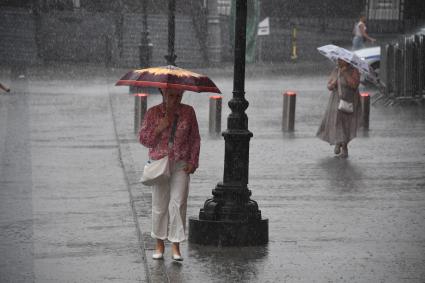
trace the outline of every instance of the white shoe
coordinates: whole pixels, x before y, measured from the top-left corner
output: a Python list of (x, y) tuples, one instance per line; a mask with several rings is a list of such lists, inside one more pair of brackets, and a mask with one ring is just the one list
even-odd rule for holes
[(163, 253), (162, 253), (157, 252), (153, 254), (152, 257), (154, 260), (158, 260), (163, 259)]
[(183, 261), (183, 260), (182, 256), (178, 255), (174, 255), (173, 253), (172, 258), (172, 260), (177, 261)]

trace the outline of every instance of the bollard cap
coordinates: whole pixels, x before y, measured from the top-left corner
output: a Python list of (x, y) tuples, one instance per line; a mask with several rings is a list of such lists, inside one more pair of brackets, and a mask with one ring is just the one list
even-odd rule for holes
[(222, 99), (222, 96), (218, 95), (214, 95), (209, 97), (211, 98), (209, 99)]
[(365, 97), (369, 97), (369, 93), (365, 92), (363, 92), (359, 94), (361, 95), (359, 96)]
[(287, 91), (283, 94), (285, 95), (290, 96), (296, 96), (296, 93), (293, 91)]
[(146, 97), (149, 95), (146, 93), (135, 93), (132, 95), (136, 96), (141, 97)]

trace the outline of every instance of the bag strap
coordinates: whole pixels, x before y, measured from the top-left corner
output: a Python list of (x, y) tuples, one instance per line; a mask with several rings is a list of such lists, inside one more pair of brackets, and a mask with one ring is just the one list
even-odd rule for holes
[(337, 80), (337, 86), (338, 94), (340, 98), (341, 100), (342, 98), (341, 88), (340, 77), (340, 70), (338, 67)]
[(173, 122), (170, 136), (168, 142), (168, 147), (171, 148), (173, 146), (175, 134), (177, 126), (177, 124), (179, 116), (176, 114), (174, 119)]

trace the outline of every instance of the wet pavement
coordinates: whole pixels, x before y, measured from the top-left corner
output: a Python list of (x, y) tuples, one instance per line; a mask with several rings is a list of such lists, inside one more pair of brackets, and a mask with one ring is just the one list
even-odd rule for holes
[(107, 93), (107, 85), (100, 80), (95, 87), (86, 81), (54, 79), (47, 81), (37, 75), (44, 70), (33, 69), (20, 78), (11, 73), (11, 93), (0, 96), (1, 120), (0, 156), (1, 198), (0, 282), (145, 282), (146, 278), (143, 256), (140, 250), (124, 172), (118, 157), (118, 142), (116, 138), (109, 100), (102, 97)]
[[(247, 75), (246, 96), (250, 104), (247, 111), (250, 131), (254, 134), (250, 144), (249, 187), (265, 218), (269, 218), (269, 244), (261, 247), (221, 248), (200, 246), (186, 242), (182, 244), (183, 264), (171, 262), (168, 244), (164, 261), (151, 261), (154, 242), (150, 237), (150, 188), (137, 183), (148, 151), (137, 143), (133, 130), (134, 97), (128, 95), (128, 88), (112, 86), (126, 70), (106, 70), (89, 66), (82, 70), (30, 69), (24, 81), (6, 81), (11, 75), (8, 70), (2, 70), (1, 79), (12, 87), (13, 94), (0, 95), (1, 211), (1, 254), (8, 255), (0, 260), (1, 282), (295, 282), (425, 282), (425, 109), (418, 105), (385, 107), (378, 104), (371, 108), (369, 132), (361, 131), (349, 148), (350, 156), (346, 161), (333, 157), (333, 147), (314, 137), (327, 103), (326, 79), (330, 66), (326, 65), (316, 74), (279, 75), (275, 71), (259, 76)], [(192, 177), (189, 198), (188, 216), (196, 216), (218, 182), (222, 181), (224, 158), (224, 142), (222, 138), (208, 138), (208, 94), (186, 93), (182, 102), (195, 106), (202, 138), (199, 170)], [(282, 93), (287, 90), (297, 91), (295, 133), (281, 133)], [(223, 92), (223, 114), (222, 129), (226, 129), (227, 103), (232, 97), (232, 77), (213, 70), (202, 70), (213, 79)], [(149, 107), (158, 103), (161, 97), (153, 95), (148, 98)], [(46, 76), (55, 78), (44, 82)]]

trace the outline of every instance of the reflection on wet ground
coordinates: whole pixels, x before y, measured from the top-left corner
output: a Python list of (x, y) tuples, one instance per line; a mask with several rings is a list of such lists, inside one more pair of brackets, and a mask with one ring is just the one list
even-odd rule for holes
[(350, 160), (343, 160), (338, 157), (331, 157), (319, 160), (319, 165), (328, 176), (329, 184), (329, 189), (334, 191), (336, 193), (352, 193), (359, 192), (364, 186), (362, 178), (361, 168), (357, 168)]
[[(326, 76), (300, 77), (276, 77), (247, 79), (246, 96), (251, 106), (246, 110), (249, 117), (249, 129), (254, 135), (250, 143), (249, 188), (253, 193), (252, 198), (257, 201), (264, 217), (269, 219), (269, 243), (266, 247), (215, 248), (186, 244), (182, 246), (185, 262), (181, 265), (175, 265), (166, 259), (159, 269), (153, 268), (159, 264), (148, 260), (154, 275), (159, 276), (165, 271), (171, 282), (308, 282), (347, 281), (351, 282), (396, 281), (400, 278), (424, 278), (425, 230), (425, 170), (425, 112), (423, 108), (385, 107), (378, 105), (371, 107), (370, 131), (359, 130), (357, 138), (349, 145), (350, 158), (346, 159), (334, 158), (333, 147), (314, 137), (324, 112), (329, 94), (325, 87)], [(189, 199), (188, 216), (196, 216), (206, 199), (211, 197), (211, 191), (222, 178), (224, 150), (224, 140), (208, 138), (208, 102), (206, 97), (196, 93), (186, 93), (183, 102), (194, 106), (197, 113), (202, 139), (200, 167), (192, 179)], [(295, 131), (290, 134), (281, 132), (282, 94), (287, 89), (295, 90), (297, 94)], [(222, 129), (226, 129), (226, 118), (230, 111), (226, 105), (231, 98), (232, 80), (216, 78), (216, 82), (223, 91), (223, 116)], [(160, 98), (152, 97), (150, 106), (158, 103)], [(144, 151), (136, 143), (132, 152)], [(409, 262), (411, 269), (399, 262)], [(143, 221), (149, 226), (149, 217)], [(138, 156), (143, 159), (144, 153)]]
[[(257, 201), (264, 217), (269, 219), (269, 244), (261, 247), (227, 248), (206, 247), (185, 243), (181, 246), (185, 262), (178, 264), (171, 262), (168, 244), (165, 261), (154, 261), (150, 259), (153, 243), (149, 236), (150, 224), (150, 189), (137, 183), (148, 152), (134, 140), (133, 127), (134, 100), (126, 88), (117, 88), (112, 85), (121, 73), (111, 74), (105, 87), (105, 81), (99, 78), (89, 81), (83, 79), (50, 81), (46, 86), (43, 79), (31, 74), (30, 87), (34, 94), (30, 99), (31, 111), (41, 129), (32, 129), (33, 154), (38, 153), (38, 162), (44, 161), (41, 155), (49, 141), (56, 156), (76, 162), (74, 154), (78, 152), (81, 158), (87, 157), (86, 165), (94, 171), (80, 173), (94, 180), (86, 181), (84, 190), (96, 183), (101, 190), (115, 180), (117, 189), (122, 183), (117, 178), (100, 180), (96, 174), (119, 176), (111, 161), (122, 157), (127, 175), (143, 237), (147, 264), (153, 282), (266, 282), (387, 282), (422, 282), (425, 277), (425, 134), (425, 112), (423, 107), (413, 106), (384, 107), (379, 105), (371, 107), (370, 132), (360, 131), (349, 147), (350, 157), (346, 160), (334, 158), (333, 147), (314, 137), (330, 95), (325, 88), (326, 74), (318, 76), (273, 76), (266, 78), (250, 78), (246, 83), (246, 96), (250, 104), (247, 113), (249, 117), (249, 129), (254, 135), (250, 144), (249, 185), (253, 199)], [(224, 140), (208, 138), (208, 94), (186, 93), (182, 102), (195, 106), (202, 138), (200, 167), (192, 179), (189, 199), (188, 216), (196, 216), (206, 199), (211, 197), (211, 191), (223, 178)], [(289, 89), (297, 92), (295, 131), (291, 133), (281, 133), (282, 93)], [(223, 92), (223, 114), (222, 129), (226, 129), (226, 119), (230, 111), (227, 104), (232, 94), (232, 82), (230, 78), (212, 77)], [(105, 100), (109, 92), (122, 156), (117, 156), (116, 149), (110, 135), (112, 121), (100, 115), (111, 110)], [(67, 184), (79, 183), (64, 173), (67, 169), (66, 164), (54, 170), (63, 170), (62, 181)], [(122, 220), (108, 216), (108, 227), (120, 227)], [(116, 206), (104, 205), (103, 215), (122, 207), (122, 203)], [(41, 180), (48, 181), (54, 177), (36, 168)], [(152, 94), (148, 102), (149, 107), (158, 103), (161, 97)], [(98, 156), (99, 152), (114, 151), (113, 157)], [(44, 235), (41, 229), (43, 222), (35, 222), (35, 230)], [(94, 227), (101, 226), (96, 216), (90, 219)], [(59, 236), (64, 236), (60, 226), (54, 226)], [(60, 192), (51, 196), (56, 202), (60, 200)], [(56, 117), (57, 121), (44, 121), (45, 117)], [(51, 193), (38, 189), (37, 194)], [(67, 128), (64, 121), (74, 126)], [(3, 96), (1, 102), (11, 98)], [(47, 235), (54, 240), (57, 235)], [(40, 205), (34, 209), (45, 209)], [(50, 160), (52, 167), (56, 160)], [(91, 124), (93, 131), (86, 127)]]

